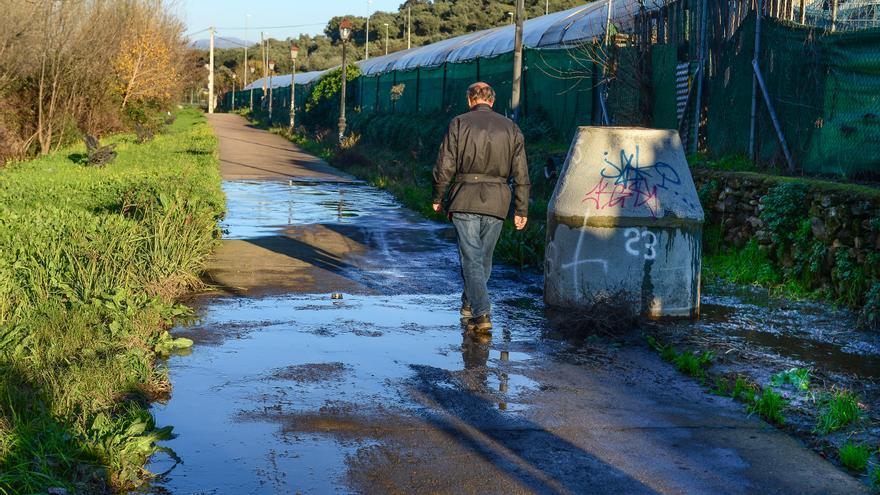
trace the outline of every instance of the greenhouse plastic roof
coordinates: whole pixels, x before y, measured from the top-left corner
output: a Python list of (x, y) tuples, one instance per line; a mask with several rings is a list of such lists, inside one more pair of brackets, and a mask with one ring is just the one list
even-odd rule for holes
[[(453, 63), (500, 55), (514, 51), (515, 25), (510, 25), (463, 35), (415, 48), (356, 62), (366, 76), (395, 71), (413, 70), (419, 67), (435, 67), (447, 62)], [(598, 0), (589, 4), (524, 21), (523, 42), (525, 48), (560, 48), (605, 35), (608, 0)], [(642, 7), (637, 0), (612, 0), (612, 21), (619, 31), (628, 32), (633, 29), (633, 13)], [(326, 71), (297, 74), (296, 84), (306, 84), (314, 80)], [(286, 86), (290, 85), (290, 75), (273, 77), (272, 87)], [(663, 0), (648, 0), (643, 7), (647, 10), (657, 10), (662, 4)], [(262, 78), (245, 88), (262, 87)]]
[[(311, 71), (313, 72), (297, 73), (296, 76), (296, 85), (302, 85), (307, 84), (317, 79), (327, 71)], [(290, 86), (291, 80), (291, 74), (278, 74), (271, 77), (272, 87), (285, 87)], [(267, 78), (260, 78), (245, 86), (244, 90), (262, 88), (264, 79), (269, 79)]]

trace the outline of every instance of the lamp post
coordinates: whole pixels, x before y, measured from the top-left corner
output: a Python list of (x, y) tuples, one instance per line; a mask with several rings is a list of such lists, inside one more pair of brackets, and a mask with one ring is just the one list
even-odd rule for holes
[(368, 8), (366, 23), (366, 27), (365, 50), (365, 60), (368, 60), (370, 55), (369, 49), (370, 37), (370, 24), (371, 10), (372, 0), (367, 0)]
[[(252, 81), (250, 92), (250, 96), (249, 107), (251, 112), (253, 112), (253, 94), (254, 90), (253, 83)], [(252, 65), (249, 69), (251, 76), (252, 80), (253, 79), (255, 71), (255, 69)]]
[(235, 85), (236, 75), (234, 72), (232, 75), (232, 86), (231, 107), (231, 111), (235, 112), (235, 100), (236, 96), (235, 91)]
[(341, 145), (346, 128), (346, 120), (345, 116), (346, 106), (347, 67), (346, 52), (346, 45), (351, 35), (352, 25), (347, 18), (342, 20), (339, 26), (339, 32), (342, 45), (341, 97), (340, 108), (340, 113), (338, 125), (339, 133), (338, 140)]
[(385, 31), (386, 31), (385, 42), (385, 55), (389, 54), (388, 53), (389, 37), (389, 25), (388, 23), (384, 23)]
[(275, 65), (274, 60), (269, 60), (268, 65), (268, 78), (269, 76), (268, 85), (268, 94), (269, 98), (268, 102), (269, 120), (270, 126), (273, 120), (273, 97), (272, 76), (274, 71)]
[(295, 128), (295, 91), (296, 61), (299, 49), (295, 43), (291, 43), (290, 48), (290, 54), (293, 68), (292, 72), (290, 89), (291, 93), (290, 110), (290, 119), (289, 130), (292, 136)]

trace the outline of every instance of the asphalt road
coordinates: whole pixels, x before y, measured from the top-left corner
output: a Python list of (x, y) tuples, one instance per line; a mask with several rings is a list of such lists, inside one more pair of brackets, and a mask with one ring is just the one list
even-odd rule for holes
[(453, 235), (447, 225), (432, 223), (397, 205), (386, 193), (356, 182), (277, 136), (252, 128), (239, 116), (218, 113), (209, 118), (220, 139), (221, 164), (228, 200), (227, 237), (208, 270), (217, 291), (199, 302), (200, 320), (174, 330), (196, 341), (191, 353), (169, 359), (173, 399), (153, 408), (159, 425), (174, 425), (177, 437), (166, 443), (183, 461), (178, 464), (159, 454), (149, 468), (165, 472), (147, 491), (154, 493), (770, 493), (863, 493), (863, 485), (788, 435), (747, 414), (742, 405), (710, 393), (663, 362), (636, 337), (576, 344), (559, 337), (562, 330), (542, 305), (540, 275), (497, 265), (491, 285), (496, 329), (490, 340), (463, 336), (457, 314), (459, 279)]

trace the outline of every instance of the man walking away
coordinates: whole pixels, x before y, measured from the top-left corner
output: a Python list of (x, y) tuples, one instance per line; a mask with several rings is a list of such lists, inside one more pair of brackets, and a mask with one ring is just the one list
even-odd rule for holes
[(518, 231), (526, 226), (530, 183), (522, 133), (515, 123), (492, 110), (496, 93), (487, 83), (479, 82), (469, 86), (467, 94), (470, 111), (453, 119), (444, 138), (433, 172), (433, 210), (439, 212), (446, 189), (452, 183), (449, 194), (447, 210), (456, 229), (464, 287), (461, 311), (462, 318), (467, 320), (467, 331), (490, 332), (492, 327), (490, 317), (491, 303), (487, 288), (492, 268), (492, 256), (511, 202), (511, 189), (507, 181), (513, 178), (515, 207), (514, 223)]

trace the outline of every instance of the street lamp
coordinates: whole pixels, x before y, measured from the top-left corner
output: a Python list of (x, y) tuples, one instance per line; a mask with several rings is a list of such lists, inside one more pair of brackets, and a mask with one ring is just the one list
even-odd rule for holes
[(270, 126), (273, 120), (273, 97), (272, 76), (274, 71), (275, 65), (274, 60), (269, 60), (268, 64), (269, 74), (269, 78), (268, 82), (269, 88), (268, 87), (269, 99), (268, 103), (269, 119)]
[(345, 117), (346, 103), (347, 69), (346, 50), (346, 45), (351, 35), (352, 25), (348, 18), (342, 20), (339, 26), (339, 33), (342, 44), (342, 51), (341, 94), (340, 115), (338, 124), (339, 132), (339, 142), (341, 145), (346, 128), (346, 119)]
[(384, 23), (385, 31), (386, 31), (385, 44), (385, 55), (389, 54), (388, 53), (389, 35), (389, 25), (388, 23)]
[(299, 49), (295, 43), (291, 43), (290, 48), (290, 54), (293, 68), (292, 72), (290, 89), (291, 93), (290, 110), (290, 133), (293, 134), (295, 127), (295, 87), (296, 65), (296, 61)]
[(232, 75), (232, 86), (231, 107), (231, 111), (235, 112), (235, 97), (236, 99), (235, 86), (236, 75), (234, 72)]

